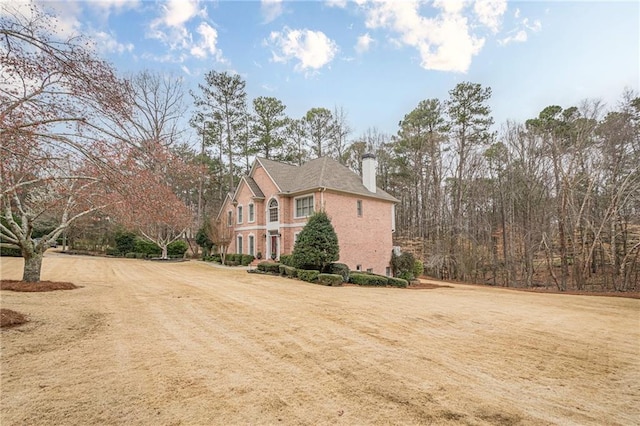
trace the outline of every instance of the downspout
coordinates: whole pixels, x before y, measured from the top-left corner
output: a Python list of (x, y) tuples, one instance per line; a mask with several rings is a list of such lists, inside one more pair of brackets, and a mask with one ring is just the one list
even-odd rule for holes
[(320, 203), (320, 210), (324, 211), (325, 209), (324, 197), (324, 193), (326, 189), (325, 187), (321, 187), (320, 190), (320, 198), (321, 196)]

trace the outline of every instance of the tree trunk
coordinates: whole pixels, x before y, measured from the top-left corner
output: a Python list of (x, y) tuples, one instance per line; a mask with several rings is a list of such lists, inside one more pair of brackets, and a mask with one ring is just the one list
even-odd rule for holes
[(25, 263), (24, 264), (23, 276), (22, 280), (26, 282), (38, 282), (40, 281), (42, 261), (43, 259), (43, 253), (35, 251), (31, 254), (23, 254)]
[(168, 259), (168, 246), (167, 244), (163, 244), (161, 247), (162, 250), (161, 259)]

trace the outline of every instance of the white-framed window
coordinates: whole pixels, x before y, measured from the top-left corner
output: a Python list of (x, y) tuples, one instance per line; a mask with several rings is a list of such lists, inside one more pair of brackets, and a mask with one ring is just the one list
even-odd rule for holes
[(387, 277), (391, 276), (391, 269), (390, 267), (386, 267), (386, 275)]
[(357, 266), (356, 264), (356, 271), (362, 271), (362, 267), (359, 263)]
[(311, 215), (314, 211), (314, 199), (313, 195), (297, 198), (295, 200), (295, 213), (294, 217), (297, 218), (307, 217)]
[(278, 209), (278, 201), (274, 198), (270, 200), (268, 208), (269, 208), (269, 222), (278, 222), (278, 216), (279, 218)]
[(242, 224), (243, 222), (243, 207), (244, 206), (241, 205), (237, 206), (237, 218), (238, 224)]
[(239, 254), (243, 253), (243, 239), (242, 235), (238, 235), (237, 238), (237, 242), (236, 253), (240, 253)]
[(294, 233), (294, 243), (297, 242), (299, 235), (301, 231), (298, 231)]
[(358, 217), (362, 217), (363, 215), (363, 204), (362, 200), (357, 200), (356, 205), (357, 203), (357, 215)]
[(233, 224), (233, 216), (232, 218), (233, 212), (230, 210), (227, 215), (227, 222), (228, 226), (232, 226)]
[(250, 223), (255, 221), (255, 208), (253, 203), (252, 203), (248, 205), (248, 222), (250, 222)]
[(373, 268), (367, 268), (367, 272), (369, 273), (373, 273)]
[(248, 254), (254, 256), (255, 256), (255, 239), (254, 235), (249, 235), (248, 238), (248, 250), (249, 248)]

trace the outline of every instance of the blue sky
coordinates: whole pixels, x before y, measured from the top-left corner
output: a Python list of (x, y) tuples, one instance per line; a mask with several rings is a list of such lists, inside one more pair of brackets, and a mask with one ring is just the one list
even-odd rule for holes
[(94, 39), (100, 54), (123, 73), (147, 69), (169, 72), (184, 78), (187, 87), (195, 89), (209, 70), (238, 72), (246, 80), (249, 100), (259, 96), (275, 96), (285, 103), (289, 117), (301, 117), (310, 107), (345, 108), (355, 138), (371, 126), (394, 135), (399, 121), (422, 100), (435, 97), (444, 100), (457, 82), (472, 81), (492, 88), (493, 96), (490, 103), (497, 126), (508, 119), (523, 121), (534, 116), (547, 105), (571, 106), (586, 98), (599, 98), (613, 106), (626, 86), (638, 91), (640, 83), (640, 2), (544, 1), (514, 2), (502, 0), (470, 1), (340, 1), (212, 1), (182, 0), (160, 1), (102, 0), (77, 2), (43, 2), (58, 13), (61, 33), (82, 33)]

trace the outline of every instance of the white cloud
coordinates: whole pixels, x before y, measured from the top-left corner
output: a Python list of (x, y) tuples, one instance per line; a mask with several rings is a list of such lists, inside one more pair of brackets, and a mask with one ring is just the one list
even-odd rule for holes
[(164, 15), (160, 18), (160, 22), (169, 27), (180, 28), (187, 22), (201, 13), (198, 7), (199, 0), (169, 0), (161, 7), (164, 11)]
[(99, 1), (95, 1), (87, 2), (86, 4), (92, 7), (99, 9), (102, 13), (104, 20), (108, 19), (109, 15), (112, 10), (117, 13), (126, 9), (135, 9), (139, 7), (141, 3), (141, 0), (101, 0)]
[[(541, 31), (542, 27), (541, 21), (537, 19), (530, 23), (528, 18), (524, 18), (519, 22), (517, 23), (516, 28), (510, 31), (507, 36), (503, 38), (498, 40), (498, 42), (501, 46), (505, 46), (514, 43), (522, 43), (527, 41), (529, 32), (535, 33)], [(518, 8), (516, 15), (519, 16), (519, 10)]]
[(514, 13), (514, 18), (518, 19), (520, 16), (521, 12), (519, 8), (516, 8), (515, 12)]
[(220, 62), (224, 62), (221, 51), (217, 48), (217, 36), (218, 38), (217, 30), (204, 21), (197, 28), (196, 32), (201, 35), (199, 42), (191, 44), (190, 53), (197, 58), (204, 59), (210, 55), (216, 58)]
[(474, 11), (479, 21), (490, 29), (496, 34), (500, 28), (502, 17), (507, 9), (507, 4), (506, 0), (477, 0), (474, 4)]
[(296, 71), (313, 70), (318, 70), (332, 61), (338, 51), (336, 43), (320, 31), (314, 31), (306, 29), (299, 30), (297, 29), (293, 30), (286, 27), (280, 32), (272, 32), (269, 37), (269, 41), (277, 50), (272, 51), (272, 61), (285, 63), (292, 59), (296, 59), (299, 61), (295, 66)]
[(325, 2), (328, 7), (345, 8), (346, 8), (347, 4), (347, 0), (325, 0)]
[(44, 21), (49, 22), (56, 31), (48, 35), (58, 39), (62, 39), (79, 35), (80, 22), (77, 17), (80, 13), (80, 5), (67, 3), (68, 4), (56, 3), (48, 4), (44, 8), (42, 4), (34, 4), (29, 0), (0, 0), (0, 16), (13, 16), (22, 17), (28, 21), (33, 20), (40, 12)]
[(200, 0), (170, 0), (162, 6), (162, 15), (151, 22), (147, 36), (160, 41), (169, 47), (170, 51), (175, 51), (157, 59), (161, 61), (183, 62), (188, 54), (202, 60), (213, 57), (219, 62), (225, 62), (222, 52), (217, 46), (218, 38), (218, 31), (203, 19), (192, 32), (193, 21), (197, 18), (207, 18), (206, 10), (200, 7)]
[(514, 42), (526, 42), (528, 38), (526, 31), (522, 30), (518, 30), (514, 35), (510, 35), (504, 38), (499, 40), (498, 43), (501, 45), (506, 45), (510, 44)]
[(465, 5), (465, 0), (434, 0), (433, 6), (442, 10), (446, 14), (451, 14), (453, 15), (461, 13)]
[(283, 13), (283, 9), (282, 0), (261, 0), (261, 7), (262, 13), (264, 17), (265, 23), (269, 23), (275, 20), (279, 16)]
[(361, 54), (369, 50), (371, 44), (374, 40), (369, 34), (369, 32), (358, 37), (355, 49), (357, 53)]
[(542, 29), (542, 25), (541, 21), (537, 19), (533, 21), (534, 22), (530, 24), (528, 18), (525, 18), (522, 23), (526, 28), (534, 32), (538, 32)]
[(131, 43), (119, 43), (113, 34), (101, 31), (98, 31), (91, 34), (91, 38), (95, 45), (97, 51), (105, 53), (117, 53), (121, 54), (126, 52), (129, 53), (133, 52), (135, 46)]
[(419, 10), (422, 3), (415, 1), (403, 1), (384, 0), (365, 5), (367, 15), (366, 26), (373, 29), (383, 28), (389, 30), (393, 34), (391, 41), (399, 44), (416, 48), (420, 54), (421, 66), (426, 69), (446, 71), (466, 72), (471, 64), (472, 57), (478, 54), (484, 44), (484, 39), (476, 37), (470, 34), (467, 18), (462, 15), (465, 5), (463, 1), (436, 0), (433, 5), (442, 11), (436, 17), (426, 17), (421, 15)]

